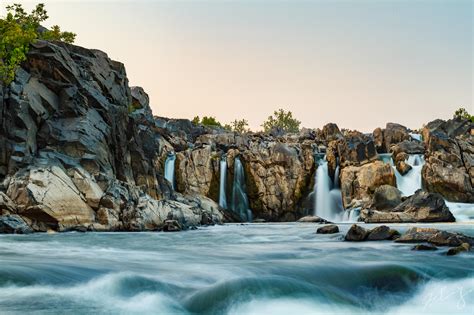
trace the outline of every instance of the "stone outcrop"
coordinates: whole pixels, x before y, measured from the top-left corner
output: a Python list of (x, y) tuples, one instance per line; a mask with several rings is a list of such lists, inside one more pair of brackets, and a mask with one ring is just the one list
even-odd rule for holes
[(20, 216), (16, 215), (6, 215), (4, 216), (0, 216), (0, 234), (28, 234), (33, 232), (33, 231), (30, 227)]
[(425, 228), (413, 227), (408, 230), (397, 239), (394, 241), (401, 243), (418, 243), (427, 242), (435, 245), (442, 246), (459, 246), (464, 243), (472, 245), (474, 244), (474, 240), (473, 238), (460, 233), (454, 233), (440, 230), (432, 228)]
[(378, 153), (388, 153), (390, 150), (392, 145), (397, 144), (403, 141), (411, 139), (408, 129), (404, 126), (394, 123), (387, 123), (385, 129), (378, 128), (374, 130), (373, 135), (374, 140), (376, 148)]
[(345, 208), (349, 208), (358, 206), (371, 204), (373, 194), (379, 186), (386, 185), (396, 186), (396, 182), (395, 175), (391, 166), (380, 161), (376, 161), (371, 163), (363, 165), (359, 167), (355, 166), (349, 166), (342, 169), (340, 177), (343, 204)]
[(398, 206), (401, 202), (401, 193), (396, 187), (388, 185), (383, 185), (376, 188), (374, 193), (373, 198), (372, 208), (378, 210), (390, 210)]
[(414, 222), (454, 222), (455, 218), (449, 210), (441, 196), (435, 193), (430, 193), (420, 190), (415, 193), (397, 206), (390, 210), (384, 211), (365, 209), (361, 211), (360, 219), (367, 223), (391, 223)]

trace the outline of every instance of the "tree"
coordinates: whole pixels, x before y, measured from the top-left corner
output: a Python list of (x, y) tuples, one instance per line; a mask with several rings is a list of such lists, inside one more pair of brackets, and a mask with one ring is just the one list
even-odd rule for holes
[(200, 124), (204, 126), (211, 127), (217, 127), (221, 128), (223, 127), (221, 123), (217, 121), (215, 117), (209, 116), (205, 116), (201, 118), (199, 116), (195, 116), (192, 121), (192, 123), (197, 124), (195, 125)]
[(239, 120), (235, 119), (230, 125), (232, 131), (240, 133), (245, 133), (250, 131), (248, 127), (249, 125), (247, 120), (245, 119), (241, 119)]
[(28, 14), (23, 8), (21, 4), (13, 4), (6, 7), (7, 14), (4, 18), (0, 18), (0, 80), (7, 85), (14, 79), (16, 68), (25, 60), (31, 44), (39, 39), (48, 40), (61, 40), (70, 43), (74, 41), (76, 34), (69, 32), (62, 32), (58, 26), (53, 26), (52, 30), (42, 30), (41, 23), (48, 19), (47, 11), (44, 8), (44, 4), (39, 4)]
[(286, 111), (282, 109), (277, 110), (279, 111), (274, 111), (274, 116), (269, 116), (267, 120), (262, 124), (265, 132), (268, 132), (275, 128), (281, 129), (286, 132), (293, 133), (298, 132), (301, 122), (294, 118), (291, 111)]
[(456, 118), (461, 118), (471, 120), (469, 121), (474, 122), (474, 116), (469, 114), (465, 108), (458, 108), (460, 109), (456, 110), (453, 117)]

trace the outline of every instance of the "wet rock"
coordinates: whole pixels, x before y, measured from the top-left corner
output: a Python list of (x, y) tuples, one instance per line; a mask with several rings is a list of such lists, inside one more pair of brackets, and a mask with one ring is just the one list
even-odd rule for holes
[(465, 235), (458, 233), (454, 233), (440, 230), (432, 228), (423, 228), (413, 227), (406, 231), (401, 237), (396, 240), (396, 242), (405, 243), (417, 243), (428, 242), (440, 246), (458, 246), (464, 243), (474, 244), (474, 239)]
[(410, 140), (411, 138), (409, 134), (408, 130), (406, 127), (396, 123), (387, 123), (385, 128), (383, 132), (384, 138), (384, 147), (388, 150), (390, 149), (393, 144), (397, 144), (405, 140)]
[(299, 219), (297, 222), (308, 223), (329, 223), (326, 220), (317, 216), (309, 215), (310, 216), (305, 216)]
[(372, 206), (374, 209), (381, 210), (393, 209), (401, 203), (401, 193), (396, 187), (389, 185), (383, 185), (376, 188), (373, 197), (373, 201)]
[(430, 244), (418, 244), (413, 247), (412, 250), (423, 251), (433, 251), (439, 249), (435, 246)]
[(179, 223), (175, 220), (166, 220), (164, 223), (162, 230), (164, 232), (177, 232), (182, 230), (182, 229)]
[(0, 234), (28, 234), (33, 232), (33, 231), (21, 217), (17, 215), (6, 215), (4, 216), (0, 216)]
[(367, 238), (368, 241), (387, 240), (391, 240), (397, 238), (400, 234), (399, 232), (393, 229), (391, 229), (387, 226), (382, 225), (382, 226), (377, 227), (369, 231)]
[(338, 233), (339, 231), (339, 229), (337, 225), (326, 225), (328, 226), (324, 226), (317, 229), (316, 233), (319, 234), (331, 234)]
[(369, 234), (369, 231), (355, 224), (353, 225), (352, 225), (345, 236), (345, 240), (348, 241), (365, 241), (367, 238)]
[(454, 222), (455, 218), (449, 210), (445, 203), (444, 199), (438, 194), (430, 193), (420, 190), (418, 190), (415, 194), (409, 197), (404, 201), (390, 211), (382, 211), (367, 209), (361, 211), (360, 219), (367, 223), (400, 223), (407, 222)]
[(449, 256), (456, 255), (462, 252), (466, 252), (471, 250), (471, 245), (468, 243), (462, 243), (462, 244), (456, 247), (451, 248), (447, 251), (447, 255)]

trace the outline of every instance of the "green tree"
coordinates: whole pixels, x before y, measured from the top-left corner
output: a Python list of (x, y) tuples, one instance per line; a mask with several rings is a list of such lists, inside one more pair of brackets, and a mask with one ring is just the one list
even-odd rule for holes
[(72, 43), (75, 38), (75, 34), (70, 32), (61, 32), (59, 26), (55, 26), (50, 30), (40, 31), (41, 27), (41, 23), (49, 18), (43, 4), (39, 4), (29, 14), (24, 10), (21, 4), (14, 4), (5, 7), (7, 12), (6, 16), (0, 19), (0, 79), (3, 83), (8, 84), (14, 79), (15, 72), (18, 66), (25, 60), (30, 47), (30, 44), (39, 39), (50, 40), (60, 40)]
[(237, 119), (232, 122), (231, 122), (230, 126), (232, 131), (240, 133), (245, 133), (250, 131), (248, 127), (249, 125), (247, 120), (246, 119), (242, 119), (238, 120)]
[(282, 109), (277, 110), (279, 111), (274, 111), (274, 116), (269, 116), (267, 120), (262, 124), (265, 132), (268, 132), (275, 128), (281, 129), (287, 132), (294, 133), (299, 131), (300, 126), (301, 122), (293, 117), (292, 111), (286, 111)]
[(460, 108), (454, 112), (454, 118), (462, 118), (470, 120), (472, 122), (474, 122), (474, 116), (469, 114), (469, 112), (464, 108)]
[(195, 116), (192, 121), (192, 123), (196, 124), (200, 124), (204, 126), (211, 127), (217, 127), (221, 128), (223, 127), (221, 123), (218, 121), (217, 121), (215, 117), (209, 116), (205, 116), (201, 118), (199, 116)]

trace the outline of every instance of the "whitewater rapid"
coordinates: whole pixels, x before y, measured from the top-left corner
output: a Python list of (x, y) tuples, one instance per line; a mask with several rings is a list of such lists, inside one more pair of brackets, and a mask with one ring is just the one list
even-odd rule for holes
[[(342, 233), (331, 235), (315, 235), (315, 224), (230, 224), (177, 233), (70, 233), (61, 234), (0, 235), (0, 314), (263, 314), (434, 314), (439, 313), (472, 314), (474, 295), (473, 253), (448, 258), (440, 252), (413, 252), (410, 244), (397, 244), (389, 241), (354, 243), (343, 242), (341, 238), (350, 225), (339, 225)], [(473, 234), (472, 225), (446, 224), (442, 228)], [(403, 231), (407, 226), (397, 224), (396, 229)]]

